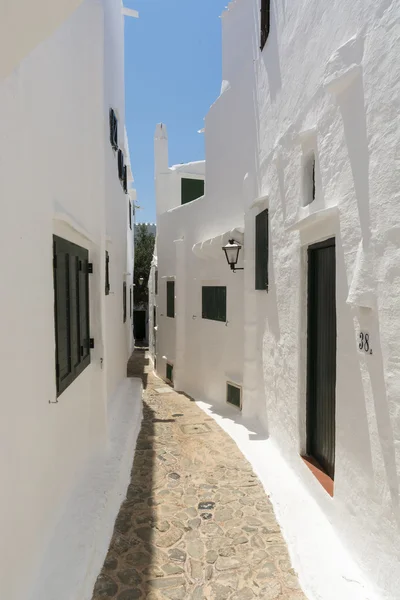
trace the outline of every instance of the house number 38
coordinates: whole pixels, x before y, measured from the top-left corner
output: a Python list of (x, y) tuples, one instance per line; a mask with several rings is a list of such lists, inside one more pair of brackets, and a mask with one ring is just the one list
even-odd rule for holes
[(372, 349), (370, 345), (370, 338), (369, 334), (364, 332), (360, 332), (359, 337), (359, 349), (365, 351), (365, 353), (373, 355), (372, 354)]

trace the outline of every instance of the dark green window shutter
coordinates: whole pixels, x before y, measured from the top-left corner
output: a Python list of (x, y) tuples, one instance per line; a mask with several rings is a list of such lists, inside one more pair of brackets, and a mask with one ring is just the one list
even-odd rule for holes
[(130, 200), (129, 202), (129, 226), (132, 231), (132, 205)]
[(158, 269), (155, 269), (155, 294), (158, 295)]
[(270, 29), (270, 0), (261, 0), (261, 28), (260, 45), (260, 49), (263, 50), (269, 35)]
[(130, 286), (130, 317), (132, 320), (133, 312), (133, 295), (132, 286)]
[(241, 409), (241, 388), (233, 384), (229, 383), (227, 383), (227, 402), (237, 407), (237, 408)]
[(168, 281), (167, 284), (167, 317), (175, 318), (175, 282), (173, 281)]
[(169, 382), (173, 383), (173, 365), (172, 365), (169, 363), (167, 363), (166, 366), (166, 378)]
[(123, 183), (124, 173), (124, 157), (123, 153), (121, 149), (119, 149), (118, 152), (118, 176), (121, 183)]
[(269, 226), (268, 209), (267, 209), (256, 215), (255, 232), (255, 290), (268, 290), (268, 230)]
[(204, 195), (204, 180), (182, 178), (181, 183), (181, 203), (182, 205), (190, 202)]
[(212, 320), (226, 322), (226, 286), (202, 286), (202, 318)]
[(108, 251), (106, 251), (105, 256), (105, 295), (109, 295), (110, 291), (110, 270), (109, 272), (110, 259)]
[(109, 112), (109, 116), (110, 138), (110, 142), (113, 149), (116, 150), (118, 149), (118, 123), (114, 110), (111, 108)]
[(122, 182), (124, 191), (127, 195), (128, 190), (127, 177), (127, 166), (124, 166), (123, 171), (123, 177)]
[(57, 394), (60, 395), (90, 362), (89, 286), (89, 262), (87, 250), (55, 235), (53, 239), (54, 257), (55, 322), (56, 342), (56, 368)]
[(125, 323), (127, 319), (127, 286), (125, 280), (123, 283), (123, 322)]

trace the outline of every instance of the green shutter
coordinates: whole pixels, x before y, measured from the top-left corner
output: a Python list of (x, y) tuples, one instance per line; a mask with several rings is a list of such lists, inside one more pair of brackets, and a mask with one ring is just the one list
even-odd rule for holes
[(268, 212), (268, 208), (256, 216), (255, 231), (255, 290), (268, 290)]
[(125, 280), (123, 283), (123, 322), (125, 323), (127, 319), (127, 286)]
[(186, 204), (204, 195), (204, 180), (182, 178), (181, 183), (181, 205)]
[(226, 322), (226, 286), (202, 286), (202, 318), (212, 320)]
[(83, 370), (90, 362), (89, 303), (89, 263), (87, 250), (54, 235), (53, 241), (54, 253), (55, 324), (56, 340), (56, 368), (57, 390), (59, 396)]
[(234, 385), (230, 383), (227, 383), (227, 402), (237, 407), (237, 408), (241, 409), (241, 388), (238, 386)]
[(110, 274), (109, 269), (110, 259), (109, 254), (106, 250), (105, 257), (105, 295), (109, 295), (110, 291)]
[(166, 378), (169, 382), (173, 383), (173, 365), (172, 365), (168, 363), (166, 365)]
[(158, 269), (156, 269), (155, 272), (155, 294), (158, 295)]
[(167, 284), (167, 317), (175, 318), (175, 282), (173, 281), (168, 281)]

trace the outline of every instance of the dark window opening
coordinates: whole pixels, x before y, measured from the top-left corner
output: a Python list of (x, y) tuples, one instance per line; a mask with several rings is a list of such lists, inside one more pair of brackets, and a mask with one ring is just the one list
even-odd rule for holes
[(241, 409), (241, 389), (240, 387), (230, 383), (227, 383), (227, 401), (228, 403), (233, 405), (240, 409)]
[(204, 189), (205, 187), (204, 180), (194, 179), (182, 178), (181, 183), (181, 204), (183, 205), (189, 203), (198, 198), (204, 195)]
[(123, 322), (125, 323), (127, 319), (127, 287), (126, 282), (123, 282)]
[(158, 295), (158, 269), (155, 269), (155, 295)]
[(175, 318), (175, 282), (173, 281), (168, 281), (167, 284), (167, 317)]
[(166, 366), (166, 379), (171, 383), (173, 383), (173, 365), (169, 363), (167, 363)]
[(133, 290), (131, 285), (130, 287), (130, 316), (131, 320), (133, 316)]
[(57, 396), (61, 394), (79, 375), (90, 363), (89, 297), (89, 259), (88, 250), (57, 236), (53, 236), (54, 291), (55, 295), (55, 326), (56, 348), (56, 374)]
[(304, 207), (312, 203), (316, 198), (316, 161), (314, 153), (311, 153), (306, 159), (304, 166), (304, 173), (303, 177), (304, 183)]
[(118, 152), (118, 176), (121, 183), (123, 183), (124, 175), (124, 157), (123, 153), (121, 149), (119, 149)]
[(105, 263), (105, 295), (109, 295), (110, 293), (110, 273), (109, 269), (110, 259), (109, 254), (106, 250)]
[(127, 195), (128, 191), (127, 176), (127, 166), (124, 166), (123, 173), (123, 180), (122, 182), (124, 191)]
[(153, 327), (156, 327), (157, 325), (157, 313), (156, 306), (153, 306)]
[(270, 0), (261, 0), (261, 30), (260, 45), (260, 49), (263, 50), (268, 38), (270, 30)]
[(226, 287), (222, 286), (202, 286), (202, 318), (212, 320), (226, 322)]
[(129, 202), (129, 226), (132, 231), (132, 205), (130, 200)]
[(113, 149), (116, 150), (118, 149), (118, 123), (117, 118), (113, 109), (111, 108), (109, 112), (110, 137), (110, 142)]
[(255, 231), (255, 290), (268, 290), (268, 232), (269, 222), (268, 213), (268, 209), (266, 209), (256, 216)]

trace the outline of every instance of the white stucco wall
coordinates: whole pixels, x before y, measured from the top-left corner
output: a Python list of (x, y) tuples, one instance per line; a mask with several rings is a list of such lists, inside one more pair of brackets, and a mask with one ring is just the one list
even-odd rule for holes
[[(116, 159), (109, 145), (108, 106), (114, 106), (118, 111), (120, 140), (124, 130), (123, 24), (119, 5), (110, 0), (86, 0), (69, 18), (20, 62), (10, 75), (0, 80), (0, 109), (4, 117), (0, 123), (0, 196), (3, 208), (1, 239), (2, 294), (0, 300), (1, 414), (0, 418), (2, 491), (0, 495), (0, 543), (2, 595), (11, 600), (42, 599), (51, 574), (46, 570), (45, 557), (51, 551), (53, 560), (62, 562), (64, 549), (62, 538), (54, 540), (54, 532), (68, 517), (66, 508), (78, 483), (92, 461), (104, 454), (109, 440), (108, 401), (124, 381), (131, 342), (131, 323), (122, 324), (122, 281), (132, 267), (127, 265), (128, 247), (127, 241), (128, 201), (118, 180)], [(91, 335), (96, 340), (90, 365), (56, 401), (52, 237), (54, 233), (88, 249), (94, 272), (90, 279), (90, 303)], [(118, 297), (105, 296), (105, 251), (108, 238), (115, 249), (111, 274)], [(79, 523), (72, 521), (68, 525), (72, 536), (79, 533)], [(79, 536), (75, 540), (80, 544), (85, 543)], [(73, 589), (67, 598), (75, 598)], [(122, 476), (120, 485), (128, 483)]]
[[(400, 580), (399, 503), (399, 450), (400, 424), (398, 406), (400, 375), (396, 357), (399, 352), (399, 292), (398, 127), (399, 64), (397, 54), (400, 12), (393, 2), (365, 0), (308, 1), (271, 3), (271, 31), (263, 53), (259, 51), (259, 8), (257, 0), (235, 0), (223, 15), (223, 92), (206, 117), (206, 197), (171, 211), (171, 187), (160, 178), (157, 248), (160, 286), (158, 311), (165, 311), (165, 275), (177, 277), (176, 317), (174, 327), (158, 318), (158, 371), (165, 377), (162, 355), (176, 359), (177, 348), (185, 349), (175, 374), (176, 386), (206, 403), (211, 412), (218, 415), (252, 461), (273, 500), (289, 546), (293, 562), (308, 597), (329, 600), (379, 597), (397, 599)], [(329, 237), (336, 236), (337, 304), (336, 470), (334, 498), (330, 498), (301, 460), (305, 445), (306, 317), (306, 246)], [(244, 225), (244, 273), (230, 274), (221, 251), (214, 259), (201, 259), (191, 251), (192, 245)], [(254, 291), (254, 221), (257, 213), (268, 206), (270, 223), (269, 292)], [(198, 320), (201, 281), (221, 282), (228, 285), (228, 325)], [(316, 156), (316, 201), (304, 208), (303, 187), (303, 163), (310, 149)], [(225, 405), (224, 382), (230, 375), (244, 385), (242, 418)], [(357, 350), (360, 330), (369, 332), (374, 354), (366, 355)], [(256, 444), (254, 433), (270, 441)], [(271, 460), (282, 466), (280, 471), (269, 466)], [(248, 425), (247, 434), (233, 424)]]

